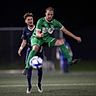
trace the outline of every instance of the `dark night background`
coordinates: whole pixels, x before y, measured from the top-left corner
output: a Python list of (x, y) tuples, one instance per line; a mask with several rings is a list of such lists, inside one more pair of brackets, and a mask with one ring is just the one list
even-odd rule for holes
[[(40, 17), (44, 16), (45, 10), (47, 7), (51, 6), (55, 8), (55, 18), (61, 22), (65, 27), (73, 33), (77, 35), (81, 36), (82, 40), (83, 41), (79, 44), (74, 40), (73, 39), (66, 36), (65, 36), (68, 41), (71, 45), (74, 53), (77, 57), (85, 59), (96, 59), (96, 46), (95, 42), (96, 34), (96, 6), (94, 2), (90, 1), (76, 1), (74, 0), (74, 2), (70, 0), (33, 0), (11, 0), (5, 1), (7, 0), (1, 0), (0, 3), (0, 27), (23, 27), (25, 26), (23, 18), (23, 15), (27, 12), (31, 12), (34, 14), (34, 18), (35, 22), (33, 23), (37, 23), (36, 22)], [(3, 43), (8, 39), (8, 32), (7, 32), (2, 36), (3, 32), (0, 37), (0, 42), (1, 46), (0, 50), (1, 56), (0, 54), (1, 59), (3, 54), (4, 55), (9, 51), (10, 53), (10, 49), (8, 49), (9, 43), (7, 43), (7, 46)], [(17, 50), (20, 45), (20, 33), (15, 33), (15, 35), (18, 35), (18, 39), (15, 38), (16, 36), (13, 37), (15, 45), (13, 46), (16, 53), (17, 51)], [(5, 39), (6, 37), (5, 41), (2, 41), (4, 37)], [(6, 52), (4, 51), (6, 50)], [(5, 52), (5, 54), (2, 53), (4, 53)], [(5, 47), (2, 47), (3, 46)], [(7, 51), (6, 49), (7, 48)]]
[(55, 18), (56, 18), (67, 26), (68, 25), (69, 27), (72, 26), (74, 30), (75, 29), (89, 27), (94, 27), (95, 25), (96, 20), (95, 17), (96, 17), (95, 12), (95, 3), (91, 1), (89, 2), (90, 1), (85, 2), (81, 1), (76, 1), (74, 2), (69, 0), (63, 1), (65, 0), (11, 0), (5, 1), (7, 0), (1, 0), (0, 3), (0, 26), (5, 26), (3, 27), (7, 26), (8, 27), (13, 26), (17, 26), (15, 27), (19, 26), (21, 26), (19, 27), (24, 26), (23, 18), (21, 17), (25, 14), (23, 13), (30, 11), (28, 12), (33, 12), (34, 16), (35, 21), (36, 20), (42, 16), (44, 16), (45, 8), (49, 6), (53, 6), (55, 9)]

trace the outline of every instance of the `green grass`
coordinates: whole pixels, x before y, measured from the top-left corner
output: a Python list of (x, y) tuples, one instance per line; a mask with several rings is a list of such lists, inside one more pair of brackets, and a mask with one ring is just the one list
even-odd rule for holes
[(34, 70), (33, 73), (32, 82), (33, 86), (32, 89), (32, 93), (30, 94), (26, 94), (26, 90), (27, 84), (26, 77), (24, 76), (20, 73), (16, 74), (18, 73), (6, 73), (0, 72), (0, 96), (28, 96), (26, 95), (31, 96), (96, 96), (96, 72), (73, 72), (61, 74), (59, 71), (55, 71), (47, 72), (44, 71), (42, 83), (43, 85), (43, 91), (44, 89), (43, 93), (39, 93), (37, 90), (36, 86), (35, 86), (37, 82), (37, 71)]
[(75, 64), (71, 66), (71, 71), (96, 71), (96, 60), (82, 60), (76, 64)]

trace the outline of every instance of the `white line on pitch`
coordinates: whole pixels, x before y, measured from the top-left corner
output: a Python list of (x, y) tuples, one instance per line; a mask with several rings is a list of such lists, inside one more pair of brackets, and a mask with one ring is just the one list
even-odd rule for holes
[[(42, 86), (96, 86), (96, 83), (73, 83), (71, 84), (42, 84)], [(0, 85), (0, 87), (25, 87), (27, 85)], [(32, 86), (36, 86), (34, 83)]]

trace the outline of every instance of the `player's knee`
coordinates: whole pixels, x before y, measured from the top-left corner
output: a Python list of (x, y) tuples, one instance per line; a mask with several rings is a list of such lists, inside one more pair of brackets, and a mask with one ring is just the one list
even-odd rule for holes
[(63, 43), (64, 45), (64, 40), (62, 39), (58, 39), (55, 44), (58, 46), (62, 45)]

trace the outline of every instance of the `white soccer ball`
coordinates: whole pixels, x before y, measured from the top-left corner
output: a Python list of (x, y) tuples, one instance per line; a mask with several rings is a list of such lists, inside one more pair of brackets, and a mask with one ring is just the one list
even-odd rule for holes
[(30, 66), (31, 66), (35, 69), (43, 67), (42, 66), (43, 61), (41, 57), (35, 56), (32, 58), (31, 58), (30, 62)]

